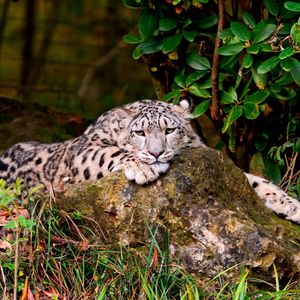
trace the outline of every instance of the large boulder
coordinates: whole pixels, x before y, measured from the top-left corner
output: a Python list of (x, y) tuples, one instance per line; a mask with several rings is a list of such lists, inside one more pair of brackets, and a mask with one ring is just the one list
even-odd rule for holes
[[(107, 244), (138, 245), (149, 242), (151, 238), (148, 228), (159, 228), (157, 238), (160, 242), (163, 238), (164, 233), (168, 232), (170, 239), (170, 251), (188, 271), (197, 274), (211, 277), (228, 268), (241, 263), (249, 267), (257, 275), (268, 277), (273, 273), (273, 262), (281, 277), (289, 278), (300, 271), (300, 248), (296, 246), (294, 242), (300, 232), (300, 226), (281, 219), (268, 209), (264, 205), (249, 185), (246, 178), (241, 170), (219, 152), (208, 148), (199, 148), (187, 151), (173, 163), (171, 170), (158, 181), (146, 186), (140, 186), (127, 181), (123, 174), (116, 173), (95, 182), (74, 186), (57, 196), (57, 202), (60, 208), (69, 211), (75, 209), (96, 220), (102, 229), (103, 236), (99, 237)], [(233, 276), (236, 268), (226, 274)]]

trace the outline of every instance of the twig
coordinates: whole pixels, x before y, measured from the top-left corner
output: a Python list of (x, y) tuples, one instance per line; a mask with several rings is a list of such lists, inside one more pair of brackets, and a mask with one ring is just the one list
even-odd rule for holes
[(5, 300), (6, 298), (6, 293), (7, 289), (6, 285), (7, 287), (5, 276), (3, 269), (4, 268), (0, 265), (1, 274), (3, 282), (4, 287), (3, 288), (3, 296), (2, 294), (3, 298), (1, 299)]
[(20, 229), (18, 209), (16, 211), (15, 224), (16, 222), (16, 237), (15, 241), (16, 245), (15, 248), (14, 267), (14, 281), (13, 298), (15, 300), (17, 300), (18, 282), (18, 275), (19, 257), (19, 237)]
[(293, 179), (298, 172), (299, 174), (299, 171), (294, 174), (296, 163), (298, 157), (298, 153), (295, 152), (291, 159), (291, 162), (289, 163), (286, 156), (285, 155), (286, 164), (288, 168), (281, 181), (279, 184), (279, 186), (285, 190), (289, 189), (288, 188), (291, 184)]
[(219, 71), (219, 66), (220, 62), (219, 57), (218, 50), (221, 45), (221, 40), (219, 37), (219, 33), (223, 30), (224, 22), (224, 0), (218, 0), (218, 7), (219, 13), (218, 20), (217, 33), (215, 41), (215, 45), (214, 50), (212, 68), (211, 78), (212, 86), (212, 96), (211, 115), (212, 119), (217, 121), (219, 122), (221, 121), (222, 111), (220, 107), (219, 100), (219, 91), (218, 87)]

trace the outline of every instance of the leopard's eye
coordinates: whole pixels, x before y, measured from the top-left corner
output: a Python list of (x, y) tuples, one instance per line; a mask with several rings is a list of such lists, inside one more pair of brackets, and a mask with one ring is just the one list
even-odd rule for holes
[(176, 129), (177, 128), (166, 128), (165, 132), (166, 134), (170, 134), (174, 132)]
[(139, 136), (145, 136), (145, 132), (142, 130), (138, 130), (133, 132), (135, 133), (135, 134)]

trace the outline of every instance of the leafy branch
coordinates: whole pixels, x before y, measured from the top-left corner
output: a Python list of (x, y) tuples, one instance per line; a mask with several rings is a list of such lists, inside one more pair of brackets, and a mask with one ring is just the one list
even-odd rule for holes
[[(183, 97), (193, 98), (195, 104), (193, 115), (198, 117), (205, 113), (211, 120), (224, 143), (227, 151), (235, 163), (246, 170), (250, 168), (256, 172), (264, 173), (276, 182), (278, 177), (283, 177), (292, 161), (296, 158), (293, 176), (299, 177), (296, 166), (299, 166), (299, 157), (297, 147), (286, 153), (284, 164), (276, 169), (273, 165), (277, 163), (269, 152), (272, 147), (277, 148), (289, 141), (286, 134), (289, 125), (294, 119), (293, 132), (300, 132), (299, 116), (300, 68), (299, 54), (300, 42), (300, 4), (295, 1), (268, 0), (248, 1), (237, 0), (230, 3), (220, 0), (179, 0), (169, 1), (123, 0), (125, 6), (140, 10), (140, 16), (137, 33), (124, 35), (124, 40), (128, 43), (136, 45), (132, 55), (134, 59), (142, 58), (147, 64), (155, 83), (158, 98), (176, 104)], [(254, 162), (259, 155), (264, 162), (262, 171)]]

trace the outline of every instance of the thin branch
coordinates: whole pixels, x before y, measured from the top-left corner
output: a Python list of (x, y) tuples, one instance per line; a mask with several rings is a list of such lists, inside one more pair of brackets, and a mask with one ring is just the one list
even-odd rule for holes
[(297, 172), (295, 172), (296, 163), (298, 158), (298, 153), (296, 152), (294, 152), (291, 158), (290, 163), (288, 160), (286, 155), (285, 154), (285, 159), (287, 167), (287, 170), (280, 182), (279, 185), (283, 190), (287, 191), (289, 186), (291, 185), (294, 178), (298, 175), (299, 171)]
[(219, 90), (218, 86), (219, 76), (219, 67), (220, 61), (219, 57), (218, 50), (221, 45), (221, 40), (219, 37), (219, 33), (223, 30), (224, 24), (224, 0), (219, 0), (218, 3), (218, 8), (219, 12), (218, 21), (217, 33), (215, 41), (215, 45), (214, 50), (212, 68), (211, 78), (212, 86), (212, 96), (211, 115), (212, 119), (216, 121), (221, 122), (222, 112), (219, 101)]
[(17, 207), (15, 221), (16, 225), (15, 234), (16, 232), (15, 241), (15, 247), (14, 266), (14, 282), (13, 295), (13, 299), (16, 300), (17, 300), (18, 282), (18, 276), (19, 258), (19, 239), (20, 231), (19, 216), (18, 209)]
[(0, 269), (3, 282), (2, 290), (3, 292), (2, 296), (3, 298), (1, 299), (5, 300), (6, 298), (7, 292), (7, 288), (6, 279), (3, 269), (3, 268), (0, 264)]

